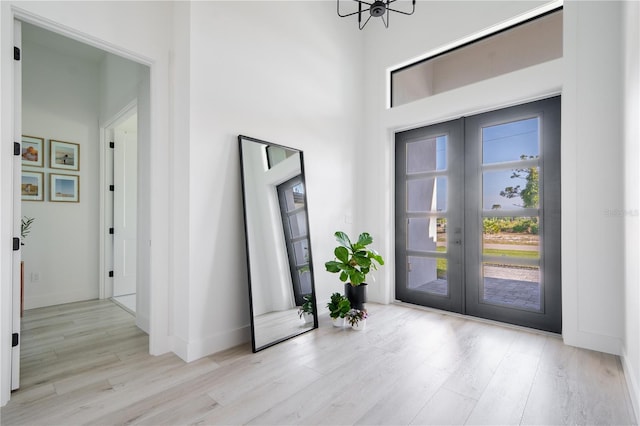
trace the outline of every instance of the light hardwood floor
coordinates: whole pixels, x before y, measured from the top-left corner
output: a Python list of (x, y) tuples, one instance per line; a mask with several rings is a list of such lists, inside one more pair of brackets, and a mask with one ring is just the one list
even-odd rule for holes
[(22, 387), (0, 412), (3, 425), (142, 424), (146, 425), (177, 424), (602, 424), (620, 425), (635, 423), (618, 357), (566, 346), (558, 338), (404, 306), (368, 304), (370, 315), (364, 332), (333, 328), (328, 317), (322, 317), (319, 329), (253, 355), (248, 344), (187, 364), (174, 355), (148, 356), (148, 338), (134, 326), (133, 317), (109, 301), (94, 301), (26, 311), (23, 323), (22, 358)]

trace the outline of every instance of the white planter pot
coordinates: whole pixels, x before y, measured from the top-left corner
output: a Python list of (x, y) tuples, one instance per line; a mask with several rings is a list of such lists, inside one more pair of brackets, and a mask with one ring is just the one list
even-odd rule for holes
[(314, 319), (313, 314), (308, 313), (304, 313), (303, 315), (304, 323), (306, 324), (313, 323), (314, 321)]
[(365, 329), (366, 325), (366, 319), (364, 319), (353, 325), (351, 325), (351, 328), (354, 330), (358, 331), (362, 331)]
[(339, 318), (332, 318), (332, 323), (334, 327), (336, 327), (341, 328), (345, 326), (345, 319), (343, 318)]

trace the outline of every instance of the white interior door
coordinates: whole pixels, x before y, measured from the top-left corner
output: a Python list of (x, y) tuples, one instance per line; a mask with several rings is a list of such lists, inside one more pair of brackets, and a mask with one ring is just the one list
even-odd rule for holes
[(121, 126), (117, 127), (114, 132), (114, 257), (114, 297), (136, 294), (137, 235), (137, 115), (135, 115)]
[[(12, 341), (11, 364), (11, 390), (20, 388), (20, 346), (22, 290), (20, 261), (22, 256), (19, 243), (18, 250), (14, 249), (12, 263)], [(15, 238), (21, 236), (21, 175), (22, 168), (20, 155), (14, 155), (13, 180), (13, 211), (14, 225), (13, 234)], [(21, 91), (22, 83), (21, 60), (14, 60), (14, 116), (13, 131), (14, 141), (21, 141), (22, 128), (21, 124), (22, 116), (22, 95)], [(14, 45), (21, 50), (21, 22), (14, 19)]]

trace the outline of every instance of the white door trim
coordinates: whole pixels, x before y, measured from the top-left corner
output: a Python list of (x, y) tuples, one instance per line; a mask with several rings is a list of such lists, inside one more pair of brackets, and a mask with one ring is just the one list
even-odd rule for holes
[(113, 152), (109, 146), (109, 142), (113, 141), (113, 129), (137, 112), (138, 100), (134, 99), (111, 118), (100, 126), (100, 202), (99, 236), (100, 234), (99, 269), (100, 276), (99, 281), (99, 295), (100, 299), (108, 298), (113, 296), (113, 280), (108, 278), (108, 272), (113, 266), (113, 243), (112, 238), (108, 232), (109, 227), (113, 225), (113, 199), (112, 194), (108, 189), (109, 185), (113, 183)]
[[(13, 206), (12, 210), (13, 220), (13, 236), (20, 239), (18, 250), (13, 250), (12, 256), (12, 333), (18, 335), (18, 341), (17, 346), (11, 348), (11, 391), (20, 388), (20, 366), (21, 334), (21, 305), (22, 297), (20, 265), (21, 258), (21, 222), (22, 218), (21, 207), (21, 156), (13, 155), (13, 180), (12, 184), (13, 194)], [(22, 94), (19, 89), (22, 85), (22, 61), (13, 61), (13, 86), (14, 90), (13, 97), (14, 107), (13, 120), (13, 141), (21, 143), (22, 133)], [(22, 50), (22, 30), (20, 21), (14, 20), (14, 45)]]

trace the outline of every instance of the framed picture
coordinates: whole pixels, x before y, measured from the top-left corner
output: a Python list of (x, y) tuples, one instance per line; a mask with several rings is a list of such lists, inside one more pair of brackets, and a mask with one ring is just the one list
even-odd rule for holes
[(44, 173), (40, 172), (22, 171), (21, 184), (21, 199), (24, 201), (44, 201), (44, 187), (43, 183), (44, 177)]
[(21, 148), (22, 164), (23, 166), (40, 167), (44, 167), (44, 139), (38, 137), (22, 135)]
[(52, 168), (70, 170), (79, 171), (79, 151), (80, 147), (79, 144), (54, 140), (50, 140), (50, 167)]
[(49, 174), (50, 180), (50, 201), (59, 202), (79, 202), (79, 176), (71, 175)]

